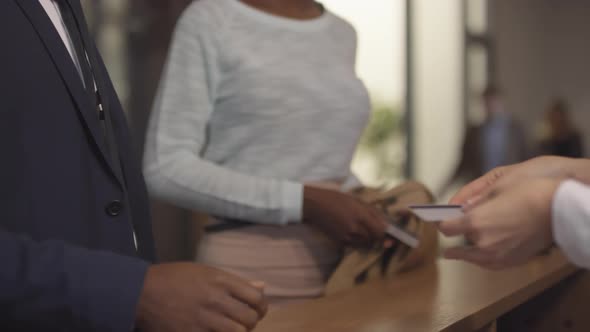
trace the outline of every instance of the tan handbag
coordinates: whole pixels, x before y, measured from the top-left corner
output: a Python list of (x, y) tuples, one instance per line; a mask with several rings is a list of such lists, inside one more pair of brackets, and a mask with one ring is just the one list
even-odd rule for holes
[(351, 249), (347, 251), (336, 269), (331, 276), (326, 287), (326, 295), (333, 294), (353, 287), (371, 280), (388, 278), (411, 269), (421, 264), (433, 262), (438, 255), (438, 234), (435, 226), (422, 221), (407, 211), (407, 206), (414, 204), (427, 204), (433, 202), (433, 196), (425, 186), (417, 182), (408, 182), (386, 191), (365, 188), (354, 191), (355, 195), (365, 202), (371, 204), (386, 213), (391, 221), (415, 236), (420, 240), (417, 248), (411, 248), (398, 241), (392, 248), (385, 249), (381, 245), (372, 249)]

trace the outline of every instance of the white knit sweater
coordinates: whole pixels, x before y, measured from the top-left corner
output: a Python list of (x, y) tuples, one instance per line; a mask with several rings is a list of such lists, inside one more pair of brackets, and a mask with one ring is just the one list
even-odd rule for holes
[(357, 142), (369, 116), (370, 104), (366, 89), (355, 73), (356, 34), (349, 24), (326, 10), (321, 17), (310, 20), (293, 20), (264, 13), (236, 0), (198, 0), (190, 6), (179, 21), (149, 126), (144, 164), (144, 172), (151, 193), (183, 207), (208, 213), (215, 216), (269, 224), (284, 224), (301, 220), (302, 184), (307, 182), (346, 179), (350, 174), (350, 164)]

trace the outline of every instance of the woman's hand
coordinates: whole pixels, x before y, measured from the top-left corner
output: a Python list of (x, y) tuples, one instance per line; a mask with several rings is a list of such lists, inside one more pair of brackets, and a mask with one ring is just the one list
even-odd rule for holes
[(334, 190), (320, 188), (316, 186), (306, 185), (304, 189), (303, 216), (303, 221), (316, 226), (332, 238), (346, 245), (363, 247), (367, 246), (371, 246), (384, 240), (387, 222), (384, 214), (368, 204), (362, 202), (352, 195)]

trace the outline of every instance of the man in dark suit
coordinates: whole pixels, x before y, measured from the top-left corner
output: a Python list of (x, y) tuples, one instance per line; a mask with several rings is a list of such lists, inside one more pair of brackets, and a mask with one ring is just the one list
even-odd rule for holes
[(217, 270), (193, 264), (152, 265), (155, 258), (147, 196), (139, 165), (133, 154), (122, 109), (99, 54), (89, 37), (79, 0), (2, 0), (0, 4), (0, 97), (0, 248), (0, 331), (130, 331), (136, 327), (146, 331), (241, 331), (251, 329), (266, 311), (261, 287)]

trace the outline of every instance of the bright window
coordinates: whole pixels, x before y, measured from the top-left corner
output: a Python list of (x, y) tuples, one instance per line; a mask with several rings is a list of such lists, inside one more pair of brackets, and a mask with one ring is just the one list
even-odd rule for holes
[(402, 177), (405, 160), (405, 137), (402, 124), (405, 90), (405, 64), (406, 46), (405, 37), (406, 13), (405, 0), (325, 0), (321, 2), (330, 10), (350, 22), (355, 28), (358, 34), (357, 73), (369, 89), (373, 105), (373, 117), (362, 140), (353, 165), (354, 172), (367, 184), (378, 185), (390, 183)]

